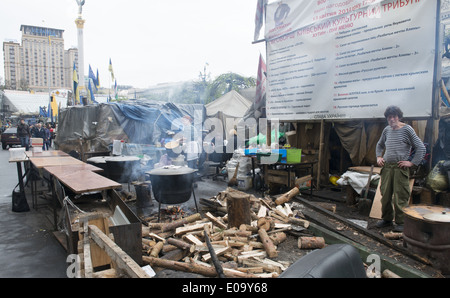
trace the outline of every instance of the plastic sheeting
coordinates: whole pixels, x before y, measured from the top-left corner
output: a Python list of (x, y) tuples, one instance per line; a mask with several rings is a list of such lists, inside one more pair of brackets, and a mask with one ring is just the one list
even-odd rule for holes
[(55, 141), (57, 145), (64, 146), (65, 151), (70, 150), (78, 150), (79, 144), (79, 137), (82, 136), (84, 143), (88, 142), (87, 151), (101, 151), (108, 150), (109, 146), (115, 140), (123, 140), (128, 143), (154, 145), (162, 139), (167, 137), (167, 132), (171, 131), (176, 132), (182, 129), (182, 118), (188, 116), (193, 120), (192, 125), (195, 125), (198, 131), (202, 130), (202, 125), (206, 115), (205, 109), (203, 105), (189, 104), (180, 104), (153, 102), (142, 100), (135, 100), (117, 103), (109, 103), (90, 106), (75, 106), (62, 110), (60, 118), (58, 128), (57, 136)]
[(450, 117), (442, 117), (439, 122), (439, 132), (438, 139), (433, 148), (433, 161), (432, 166), (434, 167), (439, 161), (444, 160), (450, 160)]

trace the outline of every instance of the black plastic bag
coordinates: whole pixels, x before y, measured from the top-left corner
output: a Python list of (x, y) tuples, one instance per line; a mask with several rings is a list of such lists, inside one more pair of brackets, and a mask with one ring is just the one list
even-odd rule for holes
[(24, 192), (16, 190), (19, 184), (17, 184), (12, 193), (12, 211), (15, 212), (26, 212), (30, 211), (30, 209)]

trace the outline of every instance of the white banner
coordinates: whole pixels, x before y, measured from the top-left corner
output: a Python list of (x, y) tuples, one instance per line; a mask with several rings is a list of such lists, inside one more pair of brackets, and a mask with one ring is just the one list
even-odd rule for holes
[(430, 117), (432, 113), (433, 85), (436, 50), (437, 1), (415, 0), (392, 0), (388, 1), (366, 0), (285, 0), (267, 5), (266, 24), (267, 56), (267, 115), (269, 119), (292, 120), (315, 119), (349, 119), (384, 118), (383, 114), (387, 106), (395, 104), (403, 110), (405, 117)]

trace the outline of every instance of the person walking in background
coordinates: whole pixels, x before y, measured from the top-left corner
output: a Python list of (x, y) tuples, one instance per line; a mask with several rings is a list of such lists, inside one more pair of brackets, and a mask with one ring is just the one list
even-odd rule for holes
[(28, 151), (29, 151), (30, 142), (31, 134), (31, 130), (28, 124), (26, 124), (24, 119), (21, 119), (19, 124), (17, 128), (17, 135), (19, 138), (21, 143), (21, 147), (25, 147), (27, 152)]
[(41, 123), (37, 123), (35, 128), (33, 137), (36, 138), (41, 138), (43, 139), (43, 143), (42, 150), (45, 150), (46, 146), (47, 136), (45, 129), (43, 128)]
[[(375, 225), (380, 228), (392, 225), (395, 218), (395, 224), (394, 231), (399, 232), (403, 231), (404, 214), (403, 209), (408, 205), (410, 196), (409, 175), (409, 168), (421, 162), (426, 152), (426, 148), (411, 126), (400, 121), (403, 117), (403, 113), (399, 107), (395, 106), (388, 106), (384, 114), (387, 120), (388, 125), (383, 131), (376, 147), (377, 164), (381, 167), (381, 183), (380, 187), (382, 198), (381, 197), (382, 211), (382, 219)], [(412, 160), (408, 160), (412, 148), (415, 148), (416, 152)]]
[(47, 124), (44, 128), (43, 126), (45, 137), (45, 138), (43, 142), (43, 150), (49, 150), (51, 138), (50, 130), (49, 129)]
[(46, 126), (46, 128), (49, 132), (48, 144), (47, 148), (51, 147), (52, 145), (52, 141), (54, 137), (54, 132), (53, 128), (50, 123), (47, 123)]

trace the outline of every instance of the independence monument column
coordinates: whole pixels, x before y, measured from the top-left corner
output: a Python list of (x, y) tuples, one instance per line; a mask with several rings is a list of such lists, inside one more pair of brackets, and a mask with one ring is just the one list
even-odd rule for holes
[(83, 31), (85, 20), (82, 19), (82, 7), (85, 3), (85, 0), (76, 0), (76, 1), (78, 5), (78, 17), (75, 21), (77, 27), (78, 35), (78, 74), (79, 78), (78, 81), (79, 81), (78, 85), (82, 93), (85, 89), (84, 68), (84, 50), (83, 35)]

